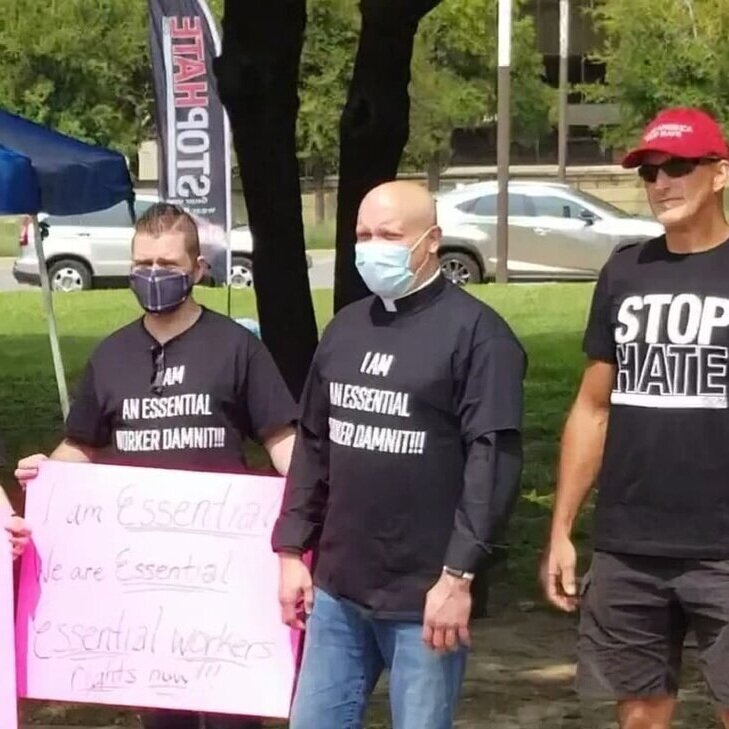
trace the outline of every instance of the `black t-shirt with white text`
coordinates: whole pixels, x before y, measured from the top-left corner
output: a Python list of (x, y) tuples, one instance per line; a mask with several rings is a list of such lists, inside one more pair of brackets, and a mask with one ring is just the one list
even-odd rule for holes
[[(464, 489), (466, 457), (472, 444), (488, 434), (521, 430), (522, 383), (527, 361), (522, 347), (504, 320), (489, 307), (440, 277), (426, 287), (394, 303), (390, 312), (379, 298), (370, 297), (342, 309), (327, 329), (317, 351), (302, 401), (302, 415), (281, 516), (274, 530), (273, 543), (275, 550), (318, 548), (314, 583), (331, 594), (351, 601), (381, 618), (416, 620), (421, 617), (426, 593), (438, 578), (457, 523), (456, 511)], [(487, 473), (471, 473), (480, 502), (468, 504), (464, 519), (485, 519), (501, 497), (488, 491)]]
[(604, 267), (596, 287), (583, 348), (589, 358), (615, 364), (616, 368), (603, 461), (599, 476), (595, 524), (595, 547), (604, 551), (685, 558), (725, 559), (729, 552), (729, 241), (702, 253), (676, 254), (669, 251), (664, 237), (617, 251)]
[(248, 330), (226, 317), (203, 308), (200, 317), (188, 330), (161, 346), (146, 329), (141, 318), (117, 331), (99, 345), (90, 358), (66, 424), (66, 435), (72, 441), (101, 450), (103, 462), (127, 465), (215, 471), (241, 471), (245, 464), (243, 450), (246, 439), (261, 440), (281, 428), (294, 423), (297, 417), (296, 406), (268, 350)]

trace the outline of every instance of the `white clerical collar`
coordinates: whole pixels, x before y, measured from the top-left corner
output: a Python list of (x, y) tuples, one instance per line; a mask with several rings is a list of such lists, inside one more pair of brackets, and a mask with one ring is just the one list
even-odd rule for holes
[(395, 312), (398, 310), (395, 302), (406, 298), (425, 288), (437, 280), (441, 273), (440, 269), (439, 267), (432, 276), (417, 287), (409, 291), (402, 296), (394, 299), (390, 298), (381, 298), (385, 310), (389, 312)]

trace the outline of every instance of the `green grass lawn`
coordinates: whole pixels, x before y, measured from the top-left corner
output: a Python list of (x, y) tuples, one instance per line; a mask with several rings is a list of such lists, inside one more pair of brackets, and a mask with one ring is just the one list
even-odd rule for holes
[(305, 227), (305, 232), (306, 246), (307, 250), (326, 249), (332, 249), (335, 247), (336, 225), (334, 220), (327, 220), (319, 224), (313, 223)]
[[(530, 361), (526, 386), (525, 470), (521, 503), (511, 531), (510, 569), (519, 584), (532, 584), (536, 553), (543, 537), (546, 515), (550, 505), (556, 446), (566, 411), (578, 381), (582, 361), (580, 339), (592, 286), (580, 284), (548, 285), (475, 286), (472, 293), (495, 307), (511, 324), (526, 346)], [(39, 291), (0, 294), (0, 385), (4, 394), (0, 415), (0, 431), (6, 441), (10, 463), (23, 454), (50, 450), (58, 441), (62, 425)], [(103, 337), (139, 314), (132, 295), (125, 290), (92, 292), (56, 296), (55, 303), (64, 359), (71, 390), (92, 348)], [(250, 291), (233, 292), (233, 316), (255, 316), (255, 303)], [(196, 293), (200, 302), (223, 312), (227, 295), (221, 290), (201, 289)], [(331, 316), (331, 292), (315, 291), (315, 303), (320, 326)]]
[[(489, 303), (509, 321), (525, 345), (530, 359), (526, 388), (525, 467), (522, 496), (510, 529), (510, 548), (508, 566), (503, 576), (514, 599), (533, 599), (536, 594), (535, 573), (550, 513), (555, 459), (560, 431), (580, 374), (583, 358), (579, 348), (592, 286), (583, 284), (475, 286), (471, 293)], [(0, 432), (6, 440), (10, 464), (21, 455), (52, 449), (61, 435), (61, 419), (39, 291), (0, 294), (0, 385), (4, 399), (0, 412)], [(56, 296), (55, 303), (63, 353), (71, 388), (77, 380), (90, 351), (102, 337), (139, 315), (136, 303), (128, 291), (93, 292)], [(255, 316), (255, 303), (250, 291), (233, 292), (233, 316)], [(217, 311), (225, 311), (226, 293), (221, 290), (199, 289), (197, 299)], [(321, 326), (331, 317), (331, 291), (316, 291), (315, 304)], [(586, 547), (586, 532), (581, 524), (576, 536)], [(47, 718), (53, 707), (39, 711)], [(11, 497), (19, 502), (19, 494), (11, 489)], [(3, 483), (10, 484), (10, 476), (6, 470)], [(66, 716), (70, 724), (74, 717)]]

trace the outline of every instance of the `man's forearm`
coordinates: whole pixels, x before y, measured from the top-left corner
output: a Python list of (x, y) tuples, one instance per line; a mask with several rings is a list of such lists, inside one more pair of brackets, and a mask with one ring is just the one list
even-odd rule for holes
[(264, 441), (264, 445), (269, 455), (273, 466), (278, 473), (283, 476), (287, 476), (290, 466), (295, 440), (295, 430), (291, 427), (286, 427)]
[(90, 463), (97, 460), (97, 449), (82, 445), (66, 439), (64, 439), (50, 455), (51, 460), (81, 463)]
[(603, 454), (608, 421), (609, 409), (586, 406), (578, 401), (573, 407), (568, 418), (563, 435), (552, 524), (552, 535), (569, 535), (580, 510), (596, 479), (600, 468)]

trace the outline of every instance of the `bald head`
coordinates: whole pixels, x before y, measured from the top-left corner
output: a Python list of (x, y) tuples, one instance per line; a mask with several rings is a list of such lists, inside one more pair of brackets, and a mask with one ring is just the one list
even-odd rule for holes
[(368, 193), (363, 200), (360, 207), (358, 223), (362, 223), (366, 228), (371, 223), (376, 222), (380, 223), (392, 221), (408, 228), (415, 228), (423, 231), (428, 228), (436, 225), (436, 211), (435, 202), (431, 194), (424, 188), (416, 183), (404, 181), (393, 181), (377, 186)]
[(439, 268), (438, 254), (441, 232), (437, 225), (435, 201), (430, 193), (418, 184), (402, 181), (396, 181), (383, 184), (371, 190), (365, 197), (360, 206), (357, 224), (357, 244), (363, 246), (369, 243), (388, 244), (410, 248), (409, 265), (415, 276), (415, 286), (433, 277)]

